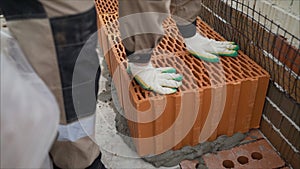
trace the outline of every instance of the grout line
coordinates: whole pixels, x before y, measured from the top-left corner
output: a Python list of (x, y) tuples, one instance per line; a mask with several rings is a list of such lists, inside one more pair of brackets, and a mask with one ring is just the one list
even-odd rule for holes
[[(263, 114), (262, 116), (264, 120), (265, 120), (272, 126), (272, 130), (273, 128), (281, 137), (282, 139), (283, 137), (283, 141), (284, 139), (293, 150), (295, 153), (299, 153), (299, 151), (294, 147), (292, 143), (290, 143), (288, 139), (280, 132), (280, 130), (275, 127), (267, 117)], [(267, 140), (269, 140), (268, 137)], [(272, 146), (274, 147), (273, 144)]]

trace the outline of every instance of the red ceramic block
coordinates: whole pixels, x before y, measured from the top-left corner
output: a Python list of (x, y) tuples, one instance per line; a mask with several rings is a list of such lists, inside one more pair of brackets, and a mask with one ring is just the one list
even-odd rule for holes
[[(117, 19), (117, 13), (111, 14), (102, 14), (98, 12), (99, 25), (103, 25), (104, 30), (102, 36), (107, 38), (102, 38), (102, 43), (108, 41), (107, 44), (99, 44), (108, 50), (106, 60), (110, 66), (110, 71), (113, 76), (113, 80), (117, 89), (119, 99), (128, 119), (128, 124), (137, 149), (139, 155), (158, 154), (164, 152), (170, 149), (178, 149), (188, 145), (192, 146), (204, 141), (213, 140), (220, 135), (232, 135), (236, 132), (246, 132), (253, 128), (259, 127), (260, 119), (269, 78), (268, 73), (260, 67), (240, 50), (237, 58), (225, 57), (221, 57), (221, 63), (207, 63), (195, 58), (187, 52), (182, 38), (179, 33), (175, 23), (171, 18), (167, 18), (163, 25), (166, 33), (162, 40), (154, 50), (151, 61), (155, 67), (161, 67), (170, 66), (175, 68), (184, 77), (183, 84), (175, 94), (163, 96), (143, 89), (126, 73), (126, 56), (124, 48), (121, 42)], [(197, 31), (206, 36), (218, 40), (226, 40), (198, 18), (197, 21)], [(150, 118), (150, 121), (143, 121), (146, 117)]]
[(285, 163), (269, 144), (266, 140), (260, 140), (253, 143), (248, 144), (233, 148), (234, 149), (221, 151), (216, 154), (207, 154), (203, 156), (203, 158), (208, 168), (217, 168), (221, 169), (232, 168), (241, 168), (245, 169), (262, 168), (280, 168), (285, 166)]

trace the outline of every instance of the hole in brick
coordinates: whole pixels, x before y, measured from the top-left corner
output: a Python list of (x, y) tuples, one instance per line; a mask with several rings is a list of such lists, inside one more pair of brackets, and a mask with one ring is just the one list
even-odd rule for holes
[(173, 51), (173, 48), (169, 46), (166, 46), (167, 50), (171, 52)]
[(174, 44), (175, 42), (176, 41), (172, 38), (168, 37), (169, 39), (169, 45), (170, 43)]
[(206, 86), (210, 86), (211, 82), (209, 78), (207, 77), (209, 76), (203, 76), (203, 84)]
[[(140, 95), (141, 93), (142, 98), (147, 98), (146, 93), (144, 91), (140, 91)], [(140, 98), (140, 100), (141, 100), (141, 99)]]
[(192, 71), (193, 75), (198, 79), (201, 79), (200, 76), (199, 76), (197, 71), (193, 70)]
[(167, 45), (171, 47), (169, 48), (174, 48), (174, 42), (172, 42), (171, 43), (170, 38), (168, 38), (168, 42)]
[(166, 63), (168, 64), (168, 66), (174, 65), (172, 63), (172, 60), (168, 59), (166, 59)]
[(176, 40), (176, 44), (178, 44), (183, 45), (183, 44), (180, 40), (176, 39), (175, 42)]
[(201, 71), (197, 65), (193, 65), (193, 69), (197, 72), (201, 72)]
[(164, 64), (161, 60), (157, 60), (157, 63), (159, 67), (163, 67), (164, 65)]
[(236, 80), (238, 80), (243, 79), (240, 72), (239, 72), (235, 69), (231, 69), (231, 70), (233, 74), (233, 78)]
[(244, 156), (239, 156), (241, 157), (238, 157), (237, 161), (241, 164), (243, 165), (248, 163), (249, 162), (248, 158)]
[(251, 155), (252, 159), (259, 160), (261, 160), (263, 157), (261, 153), (257, 152), (253, 152)]
[(226, 168), (234, 168), (234, 164), (233, 161), (229, 160), (224, 160), (223, 162), (223, 166)]
[(177, 44), (175, 44), (175, 48), (181, 51), (184, 51), (182, 47), (183, 46), (181, 46)]

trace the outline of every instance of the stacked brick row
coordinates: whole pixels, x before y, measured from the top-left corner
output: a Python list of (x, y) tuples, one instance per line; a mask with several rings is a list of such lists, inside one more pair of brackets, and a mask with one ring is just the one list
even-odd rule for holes
[[(163, 96), (144, 90), (130, 77), (126, 71), (126, 56), (124, 47), (121, 42), (120, 33), (118, 30), (118, 13), (103, 13), (102, 5), (97, 5), (98, 16), (99, 36), (100, 44), (104, 52), (106, 61), (118, 93), (119, 101), (124, 110), (130, 131), (135, 143), (137, 151), (141, 156), (145, 155), (162, 153), (170, 149), (179, 149), (187, 145), (192, 146), (204, 141), (210, 140), (214, 140), (217, 136), (225, 134), (230, 136), (237, 132), (246, 132), (250, 129), (259, 127), (263, 106), (269, 79), (268, 73), (259, 66), (240, 50), (238, 58), (222, 57), (220, 63), (207, 63), (195, 58), (188, 53), (174, 21), (170, 18), (166, 19), (163, 25), (165, 32), (165, 36), (160, 43), (154, 50), (151, 61), (155, 67), (161, 67), (170, 66), (176, 68), (177, 71), (184, 76), (183, 84), (175, 94)], [(226, 40), (213, 30), (198, 17), (197, 22), (198, 31), (203, 35), (218, 40)]]
[(300, 105), (288, 97), (273, 84), (270, 84), (268, 90), (267, 94), (267, 98), (263, 112), (263, 117), (261, 123), (261, 130), (268, 139), (280, 154), (282, 158), (286, 160), (293, 168), (300, 168), (300, 133), (299, 129), (300, 123)]

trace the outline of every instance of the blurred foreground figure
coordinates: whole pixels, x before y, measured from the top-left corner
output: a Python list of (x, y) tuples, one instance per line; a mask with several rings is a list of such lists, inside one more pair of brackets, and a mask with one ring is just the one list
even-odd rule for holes
[(59, 110), (54, 97), (46, 86), (35, 73), (16, 48), (10, 48), (15, 50), (14, 54), (14, 58), (5, 55), (2, 48), (5, 42), (9, 42), (12, 47), (17, 47), (11, 43), (13, 39), (7, 34), (1, 33), (1, 133), (1, 168), (49, 168), (51, 165), (48, 156), (48, 152), (56, 136), (57, 132), (59, 117)]
[[(38, 164), (50, 147), (49, 143), (54, 143), (49, 151), (56, 168), (105, 168), (101, 161), (101, 154), (99, 148), (94, 139), (95, 131), (95, 120), (96, 98), (98, 91), (98, 83), (100, 75), (99, 61), (96, 52), (97, 36), (92, 36), (97, 30), (95, 9), (93, 1), (82, 1), (78, 0), (64, 1), (34, 0), (30, 1), (2, 0), (0, 6), (6, 19), (8, 28), (20, 47), (21, 50), (32, 69), (48, 88), (54, 96), (58, 108), (49, 103), (48, 98), (42, 95), (45, 91), (37, 92), (37, 86), (31, 85), (32, 81), (26, 76), (18, 79), (17, 73), (10, 75), (11, 70), (2, 71), (8, 64), (1, 65), (1, 77), (6, 77), (5, 85), (1, 86), (1, 105), (12, 105), (14, 106), (1, 108), (1, 156), (3, 150), (5, 155), (1, 159), (1, 167), (13, 168), (17, 167), (28, 168), (37, 168)], [(16, 167), (17, 157), (26, 155), (25, 161)], [(9, 150), (5, 143), (13, 143), (15, 151)], [(59, 110), (59, 124), (57, 127), (57, 114)], [(23, 151), (22, 147), (29, 150)], [(12, 159), (16, 163), (10, 163)], [(15, 56), (12, 51), (11, 57)], [(58, 127), (54, 134), (52, 132)], [(18, 153), (21, 151), (27, 154)], [(19, 75), (25, 73), (21, 71)], [(24, 100), (27, 102), (19, 102)]]

